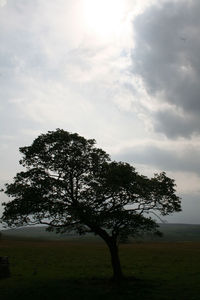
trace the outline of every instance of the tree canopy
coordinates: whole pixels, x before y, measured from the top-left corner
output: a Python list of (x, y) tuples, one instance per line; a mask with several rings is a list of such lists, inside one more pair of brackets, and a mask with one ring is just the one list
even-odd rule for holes
[(95, 140), (82, 137), (77, 134), (70, 133), (61, 129), (57, 129), (41, 135), (33, 141), (32, 145), (20, 148), (20, 152), (23, 156), (20, 163), (26, 170), (16, 174), (13, 183), (6, 185), (5, 193), (12, 198), (10, 202), (4, 203), (4, 212), (1, 220), (11, 226), (20, 226), (38, 224), (45, 224), (49, 226), (49, 230), (56, 228), (57, 232), (64, 232), (74, 230), (81, 234), (92, 232), (101, 237), (107, 244), (111, 253), (112, 263), (115, 278), (122, 277), (117, 245), (120, 239), (135, 235), (144, 231), (149, 231), (159, 234), (158, 226), (149, 213), (158, 214), (164, 216), (181, 210), (180, 198), (175, 193), (175, 182), (163, 172), (151, 178), (138, 174), (133, 166), (127, 163), (112, 161), (106, 152), (95, 146)]

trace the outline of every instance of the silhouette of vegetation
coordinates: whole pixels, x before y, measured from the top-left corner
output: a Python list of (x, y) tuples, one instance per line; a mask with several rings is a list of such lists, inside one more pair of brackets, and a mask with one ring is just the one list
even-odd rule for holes
[(49, 230), (56, 230), (58, 234), (73, 230), (81, 234), (92, 232), (99, 236), (104, 240), (110, 251), (113, 271), (113, 277), (114, 281), (120, 281), (123, 277), (118, 251), (118, 242), (142, 232), (152, 232), (159, 235), (158, 226), (154, 220), (148, 215), (151, 213), (165, 215), (182, 210), (180, 199), (175, 193), (175, 184), (173, 179), (167, 177), (165, 173), (156, 174), (150, 179), (137, 173), (134, 167), (127, 163), (112, 161), (107, 153), (101, 149), (95, 147), (95, 140), (82, 137), (77, 134), (73, 134), (58, 128), (56, 131), (50, 131), (46, 134), (42, 134), (34, 140), (31, 146), (19, 148), (23, 156), (20, 164), (26, 168), (25, 172), (17, 173), (13, 183), (6, 185), (5, 193), (14, 198), (9, 202), (4, 204), (5, 208), (2, 219), (9, 226), (19, 226), (41, 224), (49, 225)]

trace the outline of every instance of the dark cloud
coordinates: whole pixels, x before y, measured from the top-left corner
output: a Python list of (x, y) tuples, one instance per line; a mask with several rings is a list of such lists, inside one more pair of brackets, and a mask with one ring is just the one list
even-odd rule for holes
[(194, 117), (191, 115), (185, 113), (185, 114), (180, 115), (175, 112), (176, 111), (170, 110), (167, 110), (163, 111), (159, 111), (154, 114), (154, 127), (157, 132), (163, 132), (170, 138), (175, 139), (179, 136), (183, 136), (187, 138), (190, 138), (191, 133), (196, 134), (200, 133), (199, 132), (200, 126), (200, 120), (198, 117)]
[(141, 146), (143, 145), (124, 149), (116, 155), (112, 155), (114, 159), (128, 162), (132, 164), (141, 164), (151, 166), (155, 166), (153, 167), (164, 171), (187, 172), (193, 172), (199, 175), (200, 173), (200, 149), (194, 146), (188, 146), (183, 149), (181, 147), (181, 151), (178, 151), (178, 149), (171, 149), (167, 148), (167, 149), (156, 146), (151, 145)]
[(135, 47), (132, 53), (133, 68), (131, 72), (142, 77), (144, 83), (148, 93), (173, 106), (178, 111), (183, 115), (175, 120), (175, 113), (168, 111), (163, 122), (163, 112), (156, 114), (156, 124), (155, 128), (161, 130), (167, 135), (171, 136), (172, 132), (165, 123), (173, 120), (174, 127), (173, 132), (173, 136), (188, 136), (195, 132), (200, 133), (200, 122), (198, 121), (200, 110), (200, 41), (199, 37), (200, 27), (200, 0), (193, 1), (183, 0), (183, 1), (163, 3), (163, 5), (156, 6), (152, 6), (142, 14), (137, 17), (134, 22), (135, 38)]

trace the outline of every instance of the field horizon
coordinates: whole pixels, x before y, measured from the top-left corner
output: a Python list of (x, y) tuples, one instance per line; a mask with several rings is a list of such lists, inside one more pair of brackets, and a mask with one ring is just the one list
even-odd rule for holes
[[(168, 242), (166, 241), (173, 242), (180, 241), (184, 242), (191, 241), (200, 241), (200, 224), (161, 223), (159, 225), (159, 230), (163, 233), (163, 237), (157, 237), (150, 234), (146, 234), (143, 236), (138, 236), (134, 238), (130, 238), (128, 242)], [(88, 234), (81, 236), (73, 232), (69, 233), (59, 234), (54, 233), (56, 232), (50, 232), (46, 231), (47, 226), (29, 226), (25, 227), (21, 227), (12, 229), (4, 229), (0, 231), (3, 239), (20, 239), (20, 238), (24, 239), (53, 240), (68, 240), (95, 241), (93, 242), (101, 241), (101, 239), (93, 234)]]

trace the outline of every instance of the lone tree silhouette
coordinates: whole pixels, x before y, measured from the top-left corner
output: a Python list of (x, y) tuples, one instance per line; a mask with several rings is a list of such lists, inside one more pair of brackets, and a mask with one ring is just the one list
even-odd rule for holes
[(149, 216), (149, 212), (159, 213), (164, 216), (181, 210), (180, 199), (175, 193), (175, 185), (174, 180), (167, 177), (165, 173), (157, 174), (151, 179), (137, 173), (133, 167), (127, 163), (111, 161), (109, 155), (101, 149), (95, 147), (95, 140), (82, 137), (77, 134), (73, 134), (58, 128), (56, 131), (50, 131), (46, 134), (42, 134), (34, 140), (31, 146), (19, 148), (23, 156), (20, 164), (26, 168), (25, 172), (17, 173), (13, 183), (6, 184), (5, 193), (13, 198), (10, 202), (4, 203), (5, 209), (1, 220), (11, 227), (38, 224), (47, 224), (49, 230), (55, 230), (59, 233), (74, 230), (80, 234), (91, 232), (99, 236), (104, 240), (110, 251), (114, 280), (121, 280), (123, 275), (118, 254), (118, 242), (122, 239), (136, 235), (144, 231), (149, 231), (159, 235), (158, 224)]

